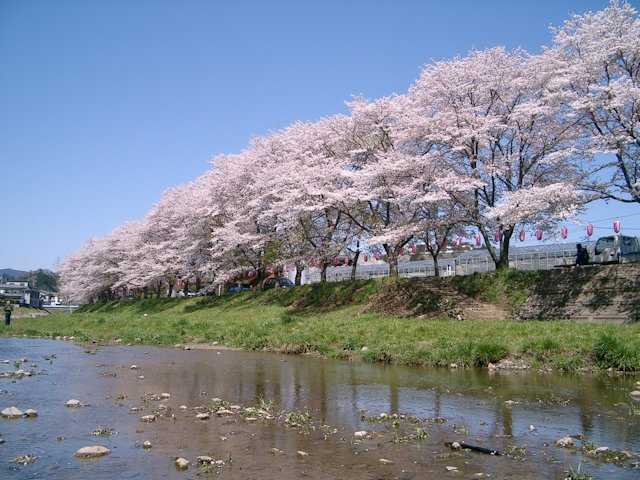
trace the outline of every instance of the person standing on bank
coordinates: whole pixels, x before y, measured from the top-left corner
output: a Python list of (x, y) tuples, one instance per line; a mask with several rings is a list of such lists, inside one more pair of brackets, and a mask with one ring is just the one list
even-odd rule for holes
[(10, 326), (11, 320), (11, 315), (13, 310), (13, 306), (12, 306), (10, 301), (7, 301), (5, 306), (4, 308), (5, 322), (5, 326)]

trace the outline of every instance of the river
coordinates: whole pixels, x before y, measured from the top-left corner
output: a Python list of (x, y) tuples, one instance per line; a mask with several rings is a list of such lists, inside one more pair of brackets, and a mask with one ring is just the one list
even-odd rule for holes
[[(10, 406), (38, 411), (37, 418), (0, 419), (0, 477), (14, 479), (145, 479), (149, 478), (298, 479), (406, 479), (477, 478), (562, 479), (570, 469), (591, 473), (594, 478), (639, 479), (638, 457), (630, 457), (620, 464), (582, 454), (578, 440), (574, 449), (559, 448), (554, 442), (565, 435), (582, 436), (583, 441), (617, 450), (640, 452), (640, 411), (628, 396), (638, 377), (610, 375), (570, 376), (532, 372), (498, 373), (472, 369), (432, 369), (353, 363), (308, 357), (224, 350), (188, 350), (134, 346), (84, 346), (53, 340), (0, 338), (0, 365), (0, 372), (14, 372), (18, 359), (29, 359), (18, 367), (36, 373), (24, 378), (0, 378), (0, 410)], [(197, 421), (195, 407), (210, 405), (215, 397), (239, 406), (270, 405), (272, 415), (256, 419), (238, 414)], [(80, 447), (99, 444), (108, 447), (112, 453), (99, 459), (81, 460), (73, 456)], [(444, 442), (463, 442), (506, 453), (498, 456), (446, 447)], [(288, 412), (309, 411), (308, 424), (295, 427), (283, 420)], [(205, 472), (197, 467), (196, 456), (207, 455), (222, 462)], [(187, 471), (178, 471), (173, 463), (177, 456), (191, 460)], [(38, 458), (24, 466), (11, 460), (26, 453)], [(73, 398), (89, 405), (81, 408), (66, 408), (64, 402)], [(99, 426), (113, 430), (111, 435), (91, 435)], [(157, 413), (156, 422), (141, 423), (140, 416)], [(169, 392), (169, 399), (157, 400), (152, 396)], [(354, 438), (355, 431), (367, 431), (362, 439)], [(152, 449), (141, 448), (143, 441), (151, 441)]]

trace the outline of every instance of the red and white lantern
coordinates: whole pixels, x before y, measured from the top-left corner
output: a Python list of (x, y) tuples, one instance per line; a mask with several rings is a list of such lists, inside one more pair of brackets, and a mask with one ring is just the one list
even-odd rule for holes
[(462, 243), (462, 239), (461, 237), (457, 237), (455, 243), (456, 247), (460, 247)]
[(417, 251), (417, 248), (415, 244), (414, 243), (411, 247), (411, 249), (412, 255), (416, 255)]
[(567, 239), (568, 235), (568, 228), (564, 226), (561, 229), (560, 234), (561, 232), (561, 236), (563, 239)]
[(523, 230), (521, 230), (519, 234), (519, 239), (521, 242), (525, 241), (526, 235), (525, 231)]
[(475, 243), (477, 247), (480, 247), (482, 243), (482, 239), (480, 234), (479, 233), (475, 235)]
[(543, 236), (543, 232), (542, 229), (538, 228), (537, 230), (536, 228), (536, 238), (538, 241), (542, 240)]
[(594, 234), (593, 233), (594, 228), (592, 224), (588, 224), (586, 228), (586, 232), (588, 237), (590, 237)]
[(365, 254), (363, 257), (363, 261), (366, 263), (368, 260), (368, 255)]
[(615, 220), (613, 223), (613, 229), (615, 233), (619, 233), (621, 229), (621, 223), (619, 220)]
[(494, 235), (494, 240), (499, 243), (502, 239), (502, 232), (501, 230), (497, 230)]

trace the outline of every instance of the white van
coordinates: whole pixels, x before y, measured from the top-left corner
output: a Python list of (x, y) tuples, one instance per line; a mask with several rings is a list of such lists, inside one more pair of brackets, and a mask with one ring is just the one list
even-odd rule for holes
[(640, 262), (640, 240), (636, 237), (621, 235), (612, 235), (610, 236), (602, 237), (598, 239), (595, 245), (593, 256), (590, 263), (621, 263)]

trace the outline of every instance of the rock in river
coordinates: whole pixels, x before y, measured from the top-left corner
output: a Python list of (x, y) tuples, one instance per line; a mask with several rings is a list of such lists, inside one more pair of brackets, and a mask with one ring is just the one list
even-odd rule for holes
[(81, 406), (81, 402), (79, 400), (75, 399), (69, 399), (65, 404), (66, 407), (72, 408), (76, 408)]
[(574, 446), (575, 445), (575, 441), (572, 437), (568, 436), (566, 436), (556, 441), (556, 446), (564, 448), (569, 448)]
[(8, 418), (18, 418), (23, 416), (24, 414), (23, 412), (14, 406), (6, 408), (0, 412), (3, 417)]
[(98, 445), (93, 446), (89, 446), (81, 448), (77, 452), (76, 450), (75, 456), (79, 458), (96, 458), (101, 457), (107, 455), (111, 452), (108, 448)]
[(145, 422), (155, 422), (156, 418), (157, 418), (156, 415), (145, 415), (140, 418), (140, 421)]
[(28, 409), (24, 412), (24, 416), (26, 417), (33, 418), (38, 416), (38, 414), (36, 410), (32, 409)]
[(200, 420), (207, 420), (210, 418), (210, 414), (205, 412), (203, 413), (198, 413), (196, 416), (197, 419)]
[(180, 470), (184, 470), (188, 469), (189, 463), (190, 462), (186, 459), (181, 457), (175, 460), (175, 464), (176, 468)]

